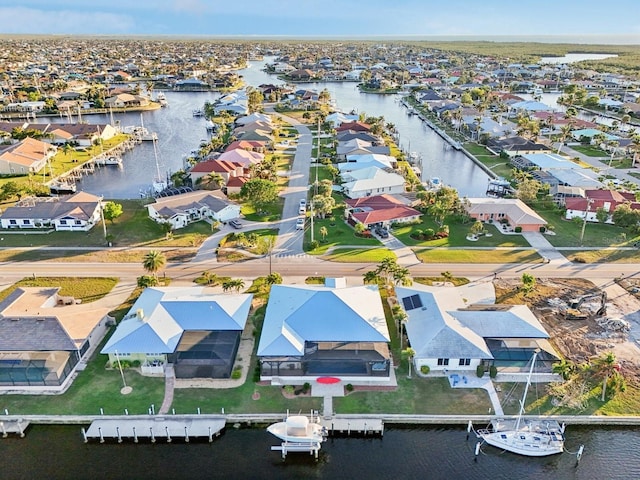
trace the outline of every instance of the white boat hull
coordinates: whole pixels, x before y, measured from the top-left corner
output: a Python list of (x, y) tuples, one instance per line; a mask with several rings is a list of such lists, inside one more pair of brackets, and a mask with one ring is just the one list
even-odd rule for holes
[(267, 431), (287, 443), (303, 444), (322, 443), (325, 439), (326, 433), (323, 427), (318, 423), (314, 422), (310, 422), (308, 418), (303, 416), (289, 416), (285, 421), (275, 423), (267, 427)]
[(490, 433), (479, 433), (479, 437), (483, 439), (488, 444), (500, 449), (525, 456), (533, 456), (537, 457), (546, 456), (562, 453), (564, 449), (564, 443), (560, 436), (556, 440), (546, 435), (541, 435), (525, 434), (509, 432), (492, 432)]

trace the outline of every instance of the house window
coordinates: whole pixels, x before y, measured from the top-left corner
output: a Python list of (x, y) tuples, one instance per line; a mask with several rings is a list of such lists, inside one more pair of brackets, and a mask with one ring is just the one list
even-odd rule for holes
[(75, 225), (80, 225), (83, 223), (79, 220), (75, 220)]
[(438, 366), (448, 366), (449, 364), (449, 359), (447, 358), (438, 358), (437, 363)]
[(17, 225), (17, 220), (13, 219), (9, 221), (9, 224), (13, 225)]
[(67, 221), (65, 220), (60, 220), (60, 225), (66, 225), (67, 223)]
[(25, 220), (27, 219), (23, 220), (23, 224), (26, 225), (30, 225), (30, 220)]
[(469, 358), (460, 358), (459, 361), (459, 366), (469, 366), (471, 361), (471, 359)]

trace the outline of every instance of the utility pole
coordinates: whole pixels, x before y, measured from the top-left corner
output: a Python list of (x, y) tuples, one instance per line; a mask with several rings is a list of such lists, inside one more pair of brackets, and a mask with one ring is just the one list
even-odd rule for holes
[(312, 243), (314, 240), (314, 222), (313, 224), (314, 216), (314, 206), (313, 202), (310, 202), (310, 223), (311, 231), (310, 238)]
[(584, 216), (583, 223), (580, 236), (580, 244), (582, 247), (583, 243), (583, 239), (585, 231), (587, 220), (591, 205), (593, 203), (594, 199), (590, 198), (592, 199), (587, 199), (587, 208)]

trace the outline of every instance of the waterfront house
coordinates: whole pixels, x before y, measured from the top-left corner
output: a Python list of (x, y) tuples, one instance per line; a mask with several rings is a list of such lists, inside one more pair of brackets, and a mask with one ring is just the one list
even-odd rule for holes
[(199, 190), (171, 196), (157, 198), (153, 203), (146, 205), (149, 217), (160, 224), (167, 223), (171, 225), (172, 230), (182, 228), (192, 223), (204, 220), (209, 222), (216, 221), (224, 222), (240, 217), (240, 205), (229, 201), (224, 193), (219, 190), (213, 191)]
[(264, 114), (259, 112), (255, 112), (249, 115), (236, 118), (234, 122), (237, 125), (245, 125), (257, 122), (265, 123), (271, 125), (272, 121), (270, 115)]
[(552, 153), (552, 150), (547, 146), (519, 136), (515, 136), (501, 139), (495, 138), (490, 138), (487, 142), (487, 148), (492, 152), (498, 155), (503, 154), (512, 157), (537, 153)]
[(404, 325), (409, 344), (415, 351), (414, 362), (416, 370), (425, 365), (433, 372), (462, 371), (475, 372), (478, 365), (484, 365), (487, 370), (492, 364), (500, 369), (518, 370), (532, 355), (537, 348), (541, 351), (540, 358), (548, 369), (559, 356), (549, 342), (549, 335), (536, 317), (526, 305), (505, 305), (495, 304), (495, 291), (492, 283), (485, 282), (457, 287), (429, 286), (417, 284), (411, 287), (395, 287), (397, 302), (405, 311), (408, 317)]
[(343, 162), (336, 164), (341, 173), (359, 169), (371, 167), (386, 168), (392, 169), (396, 167), (397, 161), (395, 157), (377, 154), (365, 154), (363, 155), (348, 155), (346, 158), (346, 162)]
[(73, 123), (71, 124), (50, 124), (46, 133), (51, 136), (51, 143), (58, 144), (63, 144), (73, 142), (81, 147), (90, 147), (101, 141), (105, 141), (114, 137), (117, 133), (114, 127), (108, 124), (93, 124)]
[(407, 202), (396, 196), (385, 194), (344, 200), (346, 204), (345, 215), (352, 221), (349, 223), (362, 223), (366, 228), (370, 229), (378, 225), (388, 227), (394, 224), (418, 221), (422, 215), (421, 212), (407, 205)]
[(5, 229), (20, 229), (26, 232), (42, 229), (60, 231), (89, 231), (94, 225), (100, 221), (102, 204), (100, 197), (84, 192), (79, 192), (70, 196), (56, 197), (31, 197), (23, 199), (14, 206), (6, 208), (0, 217), (0, 226)]
[(385, 145), (374, 145), (370, 142), (369, 142), (355, 138), (351, 140), (343, 142), (339, 142), (336, 151), (337, 160), (345, 160), (347, 156), (352, 155), (377, 154), (386, 155), (390, 155), (390, 148)]
[(22, 287), (17, 289), (0, 303), (0, 385), (5, 389), (25, 390), (25, 387), (51, 387), (47, 390), (63, 390), (72, 379), (76, 366), (89, 350), (100, 343), (109, 325), (115, 320), (107, 315), (111, 307), (92, 306), (87, 308), (74, 298), (59, 295), (59, 288)]
[(473, 219), (494, 224), (501, 230), (510, 232), (515, 231), (519, 226), (522, 232), (538, 232), (541, 228), (546, 226), (547, 222), (522, 201), (518, 199), (496, 198), (488, 198), (469, 198), (464, 203), (467, 214)]
[(357, 121), (352, 121), (350, 122), (344, 122), (339, 125), (336, 129), (337, 132), (348, 131), (366, 132), (370, 132), (371, 126), (363, 122)]
[(143, 96), (130, 94), (131, 93), (120, 93), (106, 99), (105, 99), (104, 103), (107, 108), (134, 108), (148, 106), (150, 102), (148, 98)]
[(118, 326), (101, 351), (102, 354), (108, 354), (110, 363), (126, 361), (130, 364), (139, 363), (143, 374), (163, 374), (167, 363), (173, 364), (177, 378), (230, 378), (242, 335), (251, 306), (252, 294), (210, 294), (205, 287), (153, 287), (145, 289)]
[(0, 145), (0, 175), (26, 175), (36, 173), (43, 169), (49, 160), (56, 154), (57, 148), (45, 142), (28, 137), (19, 142), (8, 146)]
[(378, 287), (373, 285), (348, 287), (344, 279), (327, 279), (325, 286), (309, 285), (272, 285), (257, 352), (260, 365), (260, 380), (280, 384), (303, 383), (322, 376), (339, 376), (344, 382), (366, 380), (372, 383), (389, 381), (391, 360), (389, 345), (390, 338)]
[(390, 194), (400, 194), (405, 192), (405, 181), (403, 176), (389, 171), (375, 167), (370, 167), (343, 173), (341, 176), (343, 181), (342, 188), (343, 193), (348, 197), (353, 199), (358, 198), (375, 195)]

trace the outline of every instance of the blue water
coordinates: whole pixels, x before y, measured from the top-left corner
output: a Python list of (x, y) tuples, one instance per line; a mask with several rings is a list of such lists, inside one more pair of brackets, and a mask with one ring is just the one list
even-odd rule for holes
[(528, 458), (502, 452), (484, 445), (481, 453), (474, 462), (475, 439), (466, 440), (466, 430), (462, 428), (386, 428), (384, 437), (352, 438), (330, 438), (323, 445), (317, 462), (307, 453), (289, 454), (284, 462), (279, 453), (269, 450), (278, 441), (262, 428), (236, 430), (231, 427), (212, 443), (192, 441), (188, 444), (174, 439), (173, 443), (84, 443), (78, 426), (34, 426), (29, 429), (25, 438), (0, 439), (0, 452), (3, 462), (0, 478), (5, 480), (42, 479), (206, 479), (215, 478), (248, 479), (477, 479), (509, 480), (516, 479), (640, 479), (640, 429), (592, 429), (581, 427), (568, 427), (567, 449), (577, 450), (579, 444), (585, 443), (585, 454), (576, 468), (574, 455), (564, 454), (543, 458)]

